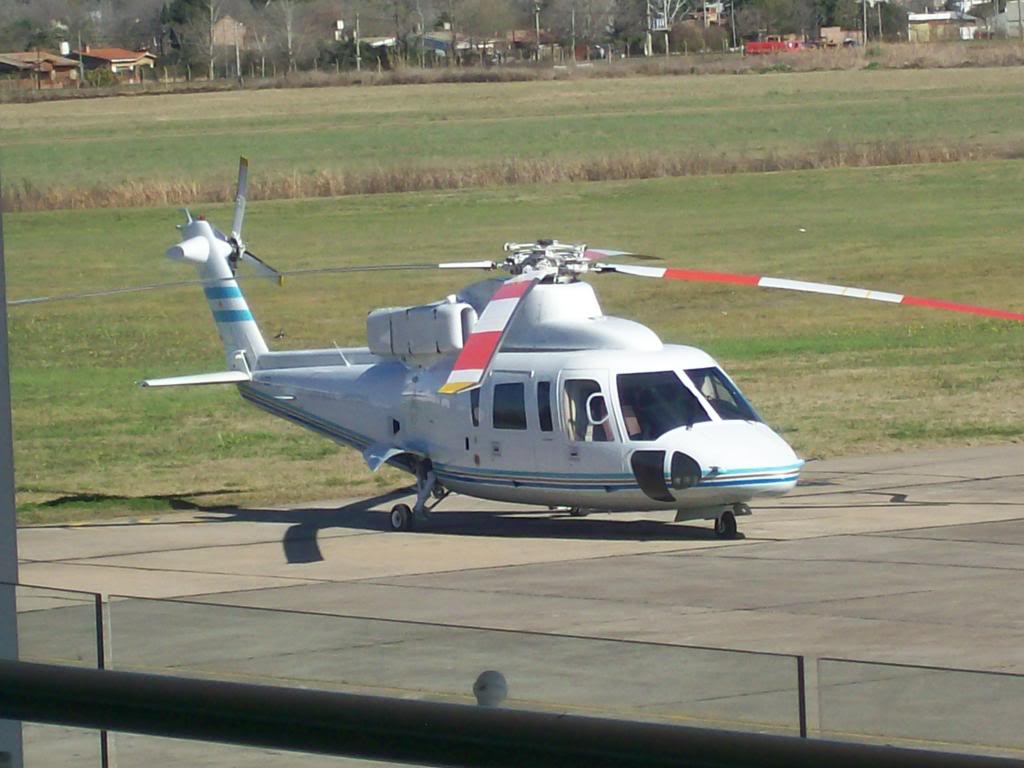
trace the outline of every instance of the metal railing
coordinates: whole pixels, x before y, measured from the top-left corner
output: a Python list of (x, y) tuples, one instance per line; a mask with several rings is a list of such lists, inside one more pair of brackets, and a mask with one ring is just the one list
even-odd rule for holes
[(0, 660), (0, 717), (75, 726), (360, 758), (463, 768), (511, 768), (585, 765), (589, 768), (629, 768), (645, 766), (673, 766), (685, 768), (745, 768), (749, 766), (906, 768), (1010, 768), (1024, 765), (1017, 760), (676, 726), (299, 689)]
[[(954, 749), (1019, 756), (1024, 750), (1024, 675), (822, 658), (807, 669), (801, 657), (686, 646), (223, 605), (196, 601), (108, 597), (87, 593), (18, 586), (22, 660), (233, 681), (292, 688), (310, 688), (455, 704), (473, 702), (472, 682), (483, 669), (500, 670), (509, 682), (505, 710), (554, 712), (558, 714), (855, 741), (879, 741), (935, 750)], [(54, 732), (47, 725), (27, 728), (26, 753), (56, 760)], [(121, 764), (145, 763), (145, 753), (158, 747), (148, 739), (136, 739), (117, 745)], [(74, 740), (105, 766), (109, 747), (107, 735), (82, 731)]]

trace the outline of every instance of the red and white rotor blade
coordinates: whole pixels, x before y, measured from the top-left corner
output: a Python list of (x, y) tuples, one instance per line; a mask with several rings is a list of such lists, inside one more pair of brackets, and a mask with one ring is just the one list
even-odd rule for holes
[(887, 292), (851, 287), (771, 277), (695, 270), (625, 265), (615, 265), (601, 264), (601, 271), (609, 271), (643, 277), (685, 281), (712, 282), (770, 288), (871, 300), (889, 303), (925, 307), (1002, 319), (1024, 322), (1024, 313)]
[(651, 260), (656, 258), (642, 254), (617, 250), (588, 247), (584, 250), (583, 257), (591, 261), (597, 261), (608, 258), (630, 257), (645, 260)]
[(442, 394), (453, 394), (474, 388), (480, 385), (518, 308), (522, 305), (522, 300), (536, 284), (549, 273), (542, 271), (514, 276), (502, 284), (485, 307), (464, 346), (456, 359), (446, 382), (438, 391)]

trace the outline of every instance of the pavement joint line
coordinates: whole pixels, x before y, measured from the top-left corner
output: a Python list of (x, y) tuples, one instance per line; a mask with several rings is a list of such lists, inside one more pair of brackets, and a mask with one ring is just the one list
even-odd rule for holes
[[(466, 594), (553, 599), (587, 602), (620, 603), (631, 605), (639, 605), (655, 608), (664, 608), (667, 603), (648, 601), (634, 598), (624, 599), (610, 598), (606, 596), (596, 597), (576, 595), (559, 595), (520, 590), (516, 591), (459, 587), (435, 586), (431, 585), (392, 583), (383, 580), (379, 581), (361, 581), (375, 586), (399, 589), (421, 589), (439, 592), (454, 592)], [(702, 606), (691, 606), (703, 613), (721, 610)], [(394, 576), (390, 577), (376, 577), (380, 579), (392, 579), (409, 578), (404, 576)], [(673, 606), (679, 608), (678, 603), (669, 603)]]
[[(228, 577), (277, 579), (288, 582), (305, 583), (337, 583), (333, 580), (314, 577), (300, 577), (269, 575), (265, 573), (252, 574), (248, 573), (226, 572), (207, 570), (200, 571), (181, 568), (158, 568), (133, 565), (126, 565), (106, 563), (96, 563), (84, 561), (66, 560), (59, 563), (84, 567), (107, 568), (115, 568), (124, 570), (141, 571), (149, 573), (177, 573), (207, 576), (224, 576)], [(134, 597), (131, 595), (117, 595), (124, 597)]]
[(903, 560), (892, 560), (849, 558), (801, 558), (781, 556), (776, 557), (749, 555), (742, 554), (731, 557), (735, 560), (753, 560), (775, 562), (800, 563), (835, 563), (855, 565), (871, 565), (894, 566), (940, 568), (952, 568), (985, 571), (989, 570), (1015, 572), (1024, 571), (1024, 566), (1018, 567), (999, 566), (975, 564), (963, 564), (944, 562), (919, 562)]
[[(951, 544), (976, 544), (979, 546), (989, 546), (1020, 547), (1020, 543), (1001, 541), (974, 539), (965, 539), (949, 538), (934, 536), (917, 536), (909, 535), (892, 536), (892, 538), (911, 541), (919, 541), (939, 543), (947, 542)], [(883, 534), (866, 533), (865, 536), (869, 537), (886, 538)], [(969, 525), (977, 525), (977, 523), (973, 523)]]
[[(142, 549), (133, 551), (92, 555), (85, 557), (71, 557), (35, 560), (24, 562), (49, 563), (61, 563), (68, 562), (83, 564), (87, 561), (115, 557), (127, 557), (147, 555), (155, 555), (196, 551), (211, 549), (226, 549), (275, 544), (284, 544), (283, 538), (272, 539), (233, 543), (214, 543), (156, 549)], [(329, 538), (360, 538), (367, 535), (380, 535), (383, 531), (369, 531), (364, 533), (356, 533), (345, 536), (333, 536)], [(302, 539), (296, 539), (293, 541), (317, 541), (316, 535)]]
[[(943, 482), (928, 482), (924, 481), (912, 483), (895, 483), (901, 488), (908, 488), (952, 486), (970, 483), (981, 483), (1004, 480), (1020, 479), (1024, 477), (1024, 473), (1013, 473), (1005, 475), (961, 477), (947, 479)], [(842, 489), (832, 487), (830, 490), (816, 491), (800, 494), (798, 485), (796, 491), (798, 497), (838, 495), (852, 495), (860, 493), (866, 494), (884, 492), (895, 484), (885, 484), (875, 487), (859, 489), (858, 488)], [(879, 473), (863, 473), (868, 477)]]

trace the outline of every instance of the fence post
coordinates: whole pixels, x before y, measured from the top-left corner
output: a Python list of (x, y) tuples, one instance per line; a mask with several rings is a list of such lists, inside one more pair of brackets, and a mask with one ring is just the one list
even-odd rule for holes
[(799, 736), (802, 738), (807, 738), (807, 716), (806, 695), (805, 672), (805, 663), (804, 656), (796, 656), (797, 662), (798, 702)]
[[(95, 592), (94, 596), (96, 639), (96, 654), (97, 668), (102, 670), (106, 668), (105, 660), (106, 654), (104, 636), (104, 609), (102, 595)], [(101, 768), (109, 768), (109, 735), (106, 729), (99, 730)]]

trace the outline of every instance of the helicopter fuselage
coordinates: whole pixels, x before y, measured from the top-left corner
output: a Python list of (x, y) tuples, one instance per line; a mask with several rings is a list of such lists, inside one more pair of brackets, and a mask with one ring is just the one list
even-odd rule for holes
[[(667, 345), (658, 351), (601, 350), (500, 352), (480, 388), (455, 395), (437, 393), (450, 369), (450, 358), (421, 368), (373, 355), (365, 348), (261, 355), (251, 381), (240, 385), (241, 396), (255, 405), (361, 451), (370, 463), (375, 457), (408, 468), (409, 461), (429, 461), (439, 483), (451, 491), (501, 501), (613, 511), (661, 509), (690, 510), (694, 517), (714, 517), (721, 508), (762, 496), (782, 495), (794, 487), (801, 463), (787, 443), (758, 418), (712, 358), (697, 348)], [(265, 365), (299, 366), (261, 369)]]

